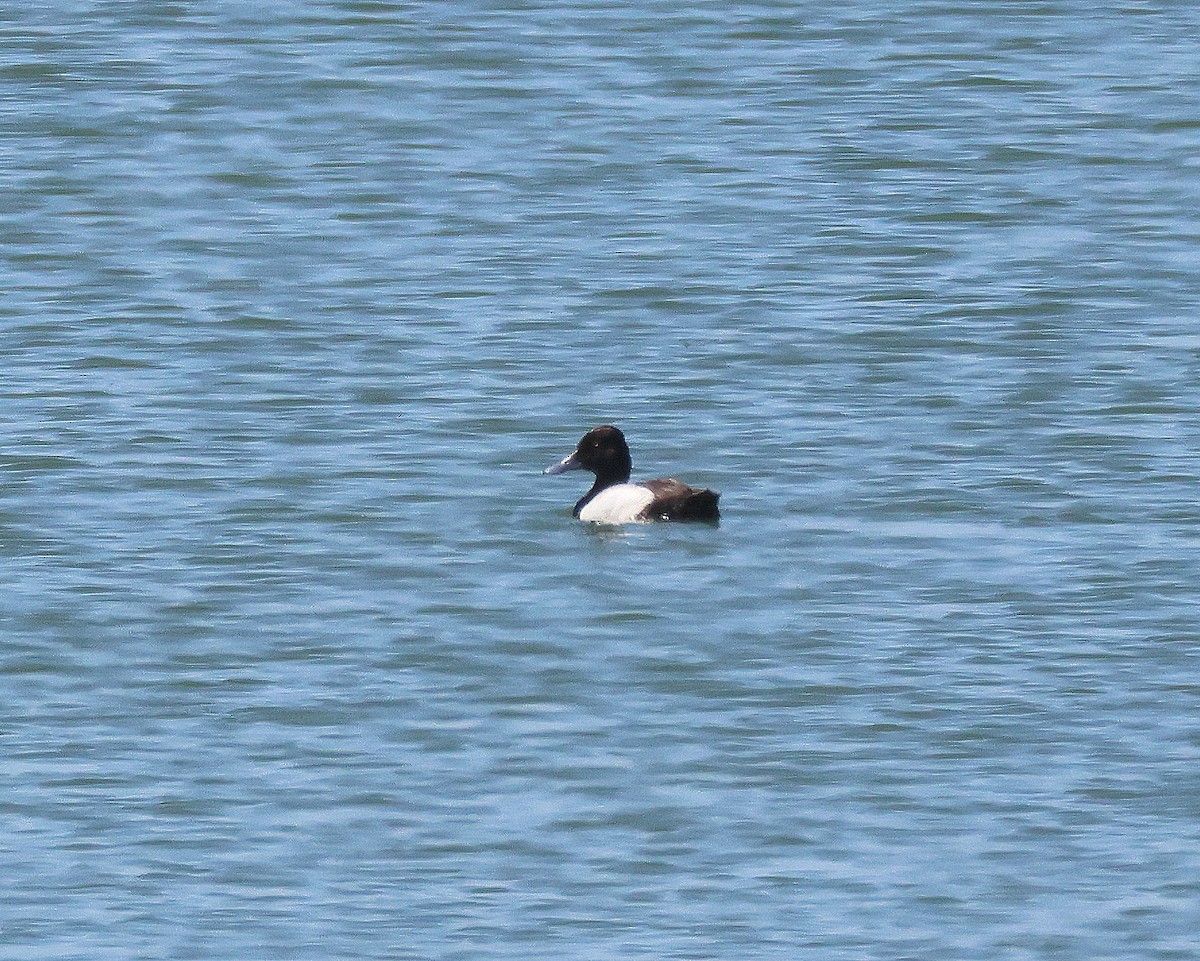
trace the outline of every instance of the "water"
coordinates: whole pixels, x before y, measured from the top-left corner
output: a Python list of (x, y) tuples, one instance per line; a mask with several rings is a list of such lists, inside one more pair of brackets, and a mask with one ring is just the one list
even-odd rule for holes
[[(1188, 959), (1200, 950), (1198, 380), (1200, 17), (1193, 3), (715, 3), (63, 2), (0, 13), (0, 281), (0, 632), (0, 955), (5, 958), (820, 959)], [(538, 473), (603, 421), (626, 429), (641, 476), (672, 474), (723, 491), (721, 525), (588, 529), (568, 515), (586, 481)]]

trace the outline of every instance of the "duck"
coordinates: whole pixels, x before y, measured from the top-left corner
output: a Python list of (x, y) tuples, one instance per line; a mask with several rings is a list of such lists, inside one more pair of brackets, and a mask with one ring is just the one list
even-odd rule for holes
[(596, 475), (591, 489), (575, 504), (572, 515), (583, 521), (604, 524), (618, 524), (661, 521), (718, 521), (718, 493), (709, 489), (693, 488), (671, 477), (630, 484), (632, 465), (629, 447), (621, 430), (612, 425), (601, 425), (585, 433), (572, 453), (544, 470), (543, 474), (554, 475), (576, 470), (587, 470)]

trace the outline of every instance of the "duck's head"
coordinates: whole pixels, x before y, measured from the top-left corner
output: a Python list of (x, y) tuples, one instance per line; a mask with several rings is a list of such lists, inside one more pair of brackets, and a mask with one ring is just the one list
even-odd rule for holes
[(573, 470), (586, 470), (594, 473), (599, 481), (607, 483), (622, 483), (628, 480), (632, 469), (630, 452), (623, 433), (615, 426), (605, 425), (590, 430), (582, 437), (574, 451), (561, 461), (545, 469), (544, 474), (559, 474)]

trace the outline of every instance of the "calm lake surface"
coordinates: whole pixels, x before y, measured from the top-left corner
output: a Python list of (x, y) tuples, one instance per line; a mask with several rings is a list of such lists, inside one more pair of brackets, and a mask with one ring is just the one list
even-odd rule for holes
[[(1194, 960), (1200, 952), (1200, 11), (1195, 2), (680, 2), (92, 2), (8, 4), (0, 22), (0, 950), (3, 959), (453, 959), (457, 961), (855, 961)], [(539, 476), (590, 427), (611, 421), (627, 431), (638, 477), (672, 475), (723, 491), (721, 524), (590, 528), (569, 516), (588, 479)]]

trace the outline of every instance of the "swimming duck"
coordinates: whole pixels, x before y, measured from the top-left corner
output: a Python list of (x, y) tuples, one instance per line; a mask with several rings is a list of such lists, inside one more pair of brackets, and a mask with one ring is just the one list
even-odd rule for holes
[(674, 479), (657, 479), (639, 483), (629, 483), (632, 466), (628, 445), (622, 432), (614, 426), (606, 425), (587, 431), (573, 452), (561, 461), (545, 469), (544, 474), (559, 474), (574, 470), (589, 470), (597, 476), (593, 486), (575, 505), (573, 515), (584, 521), (612, 524), (655, 521), (684, 520), (713, 521), (718, 520), (718, 493), (708, 489), (692, 488)]

